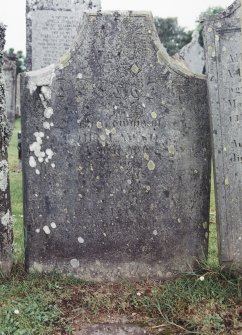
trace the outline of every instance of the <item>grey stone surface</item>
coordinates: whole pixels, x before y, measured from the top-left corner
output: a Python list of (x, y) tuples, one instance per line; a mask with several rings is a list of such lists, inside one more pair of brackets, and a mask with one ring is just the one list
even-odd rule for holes
[(4, 55), (3, 64), (3, 75), (5, 87), (6, 110), (7, 118), (11, 127), (14, 125), (16, 109), (16, 79), (17, 81), (16, 72), (16, 58), (14, 57), (11, 58)]
[(207, 253), (210, 157), (208, 112), (205, 76), (197, 76), (177, 66), (162, 48), (151, 16), (146, 13), (124, 12), (85, 15), (82, 29), (73, 49), (63, 57), (60, 63), (38, 71), (24, 74), (21, 80), (21, 105), (23, 128), (24, 213), (27, 236), (27, 265), (30, 270), (46, 271), (55, 270), (71, 273), (82, 278), (97, 280), (116, 280), (120, 278), (166, 278), (190, 268)]
[(82, 331), (74, 333), (76, 334), (74, 335), (148, 335), (148, 333), (143, 329), (142, 328), (130, 325), (118, 324), (97, 324), (87, 328)]
[(36, 70), (48, 66), (53, 63), (57, 62), (60, 57), (66, 52), (75, 39), (79, 23), (84, 11), (88, 10), (91, 11), (100, 9), (101, 5), (100, 0), (27, 0), (26, 11), (26, 34), (27, 48), (26, 53), (27, 71)]
[(21, 112), (20, 97), (20, 75), (19, 73), (17, 77), (16, 90), (16, 114), (17, 116), (21, 116)]
[(12, 223), (10, 207), (9, 181), (8, 172), (7, 144), (7, 133), (8, 133), (6, 116), (5, 109), (5, 96), (3, 78), (2, 72), (3, 60), (3, 50), (5, 42), (5, 27), (0, 23), (0, 271), (4, 273), (8, 273), (11, 269), (12, 265)]
[(240, 10), (240, 1), (235, 1), (225, 12), (219, 15), (207, 18), (204, 23), (204, 33), (206, 56), (206, 65), (208, 76), (208, 86), (210, 102), (213, 143), (214, 162), (216, 197), (217, 216), (219, 235), (219, 248), (220, 260), (223, 265), (230, 265), (233, 263), (242, 266), (242, 138), (241, 83), (240, 71), (241, 53), (241, 33)]
[(204, 49), (200, 46), (199, 41), (199, 35), (198, 31), (194, 31), (192, 38), (192, 41), (181, 49), (179, 53), (174, 56), (175, 59), (181, 62), (181, 65), (184, 66), (189, 69), (193, 72), (195, 73), (202, 74), (204, 73), (205, 61)]

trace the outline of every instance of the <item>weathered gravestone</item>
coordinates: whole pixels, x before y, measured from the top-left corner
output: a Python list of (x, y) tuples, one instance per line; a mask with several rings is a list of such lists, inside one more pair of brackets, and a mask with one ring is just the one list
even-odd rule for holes
[(166, 278), (178, 272), (187, 270), (207, 254), (209, 199), (209, 175), (210, 167), (209, 127), (205, 77), (194, 75), (177, 66), (162, 48), (155, 29), (152, 16), (146, 13), (115, 12), (98, 14), (86, 14), (76, 44), (70, 53), (64, 55), (60, 64), (42, 70), (24, 74), (22, 78), (21, 106), (23, 126), (24, 211), (27, 234), (27, 265), (32, 270), (55, 270), (71, 272), (82, 278), (98, 280), (115, 280), (119, 278)]
[(204, 23), (204, 35), (206, 54), (206, 65), (208, 76), (208, 86), (210, 102), (213, 143), (216, 197), (217, 219), (219, 234), (219, 250), (221, 264), (230, 266), (233, 262), (242, 267), (242, 115), (241, 92), (240, 62), (241, 60), (241, 34), (240, 11), (240, 1), (236, 0), (224, 13), (207, 18)]
[(199, 33), (198, 31), (194, 31), (191, 42), (183, 47), (180, 51), (179, 53), (174, 56), (175, 59), (182, 62), (186, 67), (192, 71), (192, 72), (201, 74), (204, 73), (205, 61), (204, 49), (203, 48), (199, 43)]
[(7, 129), (5, 108), (5, 104), (4, 87), (2, 70), (3, 60), (3, 50), (5, 42), (5, 27), (0, 23), (0, 271), (4, 273), (8, 273), (11, 269), (12, 263), (12, 223), (10, 211), (10, 202), (9, 185), (8, 172), (7, 149)]
[(16, 79), (17, 81), (16, 72), (16, 58), (15, 56), (11, 57), (4, 55), (3, 68), (3, 73), (5, 88), (6, 110), (7, 118), (11, 127), (13, 126), (15, 120), (16, 104)]
[(100, 0), (27, 0), (26, 11), (26, 28), (27, 50), (26, 55), (27, 71), (36, 70), (47, 66), (58, 61), (59, 57), (63, 55), (69, 48), (76, 36), (79, 23), (84, 11), (87, 10), (98, 10), (101, 6)]

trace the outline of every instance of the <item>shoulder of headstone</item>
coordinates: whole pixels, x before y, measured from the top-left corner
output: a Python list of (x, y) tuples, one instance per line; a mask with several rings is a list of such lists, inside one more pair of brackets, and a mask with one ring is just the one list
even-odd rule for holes
[(199, 17), (199, 21), (202, 23), (214, 21), (220, 20), (230, 16), (241, 6), (240, 0), (235, 0), (229, 7), (220, 13), (213, 15), (206, 14), (202, 15)]

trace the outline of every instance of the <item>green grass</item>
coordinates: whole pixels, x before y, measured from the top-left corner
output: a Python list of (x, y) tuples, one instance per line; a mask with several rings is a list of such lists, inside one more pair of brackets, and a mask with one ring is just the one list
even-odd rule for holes
[(140, 325), (146, 328), (149, 334), (199, 334), (204, 335), (221, 334), (242, 335), (242, 327), (241, 278), (237, 277), (232, 273), (223, 273), (218, 264), (216, 234), (214, 193), (212, 181), (210, 220), (209, 260), (195, 272), (185, 275), (173, 281), (164, 283), (158, 282), (124, 282), (113, 284), (101, 284), (86, 282), (70, 277), (64, 277), (54, 273), (37, 275), (27, 274), (23, 267), (23, 229), (22, 206), (22, 182), (17, 159), (17, 132), (20, 128), (20, 121), (17, 120), (9, 148), (12, 207), (15, 218), (14, 232), (15, 244), (15, 265), (12, 272), (8, 277), (0, 276), (0, 335), (70, 335), (85, 325), (92, 323), (103, 322), (125, 318), (128, 322)]
[(14, 242), (15, 258), (17, 262), (23, 262), (24, 253), (24, 249), (23, 218), (23, 210), (22, 179), (22, 173), (19, 167), (18, 156), (17, 141), (18, 143), (17, 136), (18, 132), (20, 129), (20, 119), (17, 119), (15, 123), (15, 127), (12, 134), (8, 150), (9, 159), (10, 175), (10, 184), (11, 202), (12, 212), (14, 220)]

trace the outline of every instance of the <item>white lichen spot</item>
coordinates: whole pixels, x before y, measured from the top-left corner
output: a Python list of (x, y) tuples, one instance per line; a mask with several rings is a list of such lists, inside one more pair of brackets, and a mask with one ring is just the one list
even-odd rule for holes
[(83, 77), (82, 73), (78, 73), (76, 77), (78, 79), (82, 79)]
[(71, 266), (74, 268), (78, 268), (80, 264), (78, 260), (76, 259), (72, 259), (70, 262)]
[(44, 133), (42, 132), (35, 132), (34, 135), (37, 139), (39, 137), (42, 138), (44, 137)]
[(228, 186), (229, 184), (229, 180), (228, 176), (226, 177), (225, 178), (225, 183), (224, 181), (225, 186)]
[(212, 27), (209, 27), (207, 30), (209, 33), (213, 31)]
[(144, 159), (148, 161), (149, 161), (149, 155), (146, 153), (144, 153)]
[(240, 240), (242, 240), (242, 237), (237, 238)]
[(219, 41), (219, 35), (216, 35), (215, 38), (216, 41)]
[(129, 178), (129, 180), (127, 180), (127, 182), (130, 186), (132, 183), (132, 182)]
[(116, 106), (114, 106), (114, 109), (117, 110), (119, 108)]
[(153, 119), (156, 119), (157, 117), (157, 113), (156, 112), (152, 112), (151, 115)]
[(50, 229), (47, 225), (43, 227), (43, 232), (44, 230), (45, 234), (49, 235), (51, 233)]
[(102, 134), (98, 137), (100, 137), (101, 141), (105, 142), (106, 138), (106, 135)]
[(205, 233), (205, 238), (208, 239), (208, 232)]
[(183, 222), (182, 221), (179, 217), (177, 221), (179, 222), (177, 223), (179, 223)]
[(49, 107), (45, 109), (44, 114), (45, 118), (49, 119), (49, 117), (50, 119), (53, 114), (54, 113), (52, 108), (50, 107)]
[(100, 176), (98, 176), (97, 175), (96, 180), (100, 180)]
[(106, 237), (108, 235), (105, 233), (103, 233), (104, 237)]
[(8, 174), (9, 170), (8, 167), (8, 162), (5, 160), (4, 160), (0, 162), (0, 190), (4, 192), (7, 190), (8, 184)]
[(50, 149), (46, 149), (46, 155), (47, 155), (49, 160), (51, 160), (54, 154), (54, 152)]
[(140, 68), (135, 64), (133, 64), (131, 68), (131, 70), (134, 74), (138, 74), (140, 72)]
[(53, 127), (54, 125), (53, 121), (52, 123), (51, 121), (50, 126)]
[(55, 168), (56, 164), (55, 166), (55, 163), (52, 163), (51, 166), (53, 168)]
[(36, 168), (35, 173), (38, 175), (40, 175), (40, 171), (37, 169)]
[(227, 148), (225, 146), (224, 148), (224, 152), (227, 152)]
[(49, 122), (44, 122), (43, 124), (43, 128), (47, 130), (49, 130), (51, 127)]
[(145, 186), (146, 192), (148, 193), (151, 189), (152, 188), (148, 185), (149, 186)]
[(44, 162), (44, 158), (43, 157), (39, 157), (38, 160), (40, 163)]
[(155, 163), (151, 160), (150, 159), (147, 165), (148, 169), (151, 171), (155, 170)]
[(206, 229), (208, 228), (208, 223), (206, 222), (203, 223), (203, 228)]
[(35, 230), (38, 235), (40, 233), (40, 229), (37, 229)]
[(170, 156), (173, 157), (175, 156), (176, 150), (174, 145), (173, 144), (169, 146), (168, 147), (168, 151)]
[(158, 234), (157, 230), (154, 230), (153, 233), (154, 236), (157, 236)]
[(142, 103), (142, 107), (145, 108), (146, 107), (145, 103)]
[(12, 223), (11, 215), (9, 209), (6, 214), (2, 216), (1, 220), (1, 224), (6, 227), (10, 226)]
[(78, 237), (78, 241), (81, 245), (82, 244), (85, 242), (83, 238), (82, 237)]
[(103, 125), (102, 127), (102, 122), (98, 121), (96, 125), (98, 129), (102, 129)]
[(29, 160), (29, 164), (31, 168), (35, 168), (37, 165), (35, 158), (32, 156), (30, 156)]
[(58, 228), (57, 227), (55, 222), (52, 222), (51, 224), (51, 228), (54, 229)]

